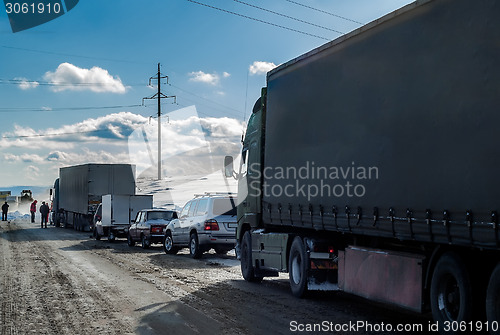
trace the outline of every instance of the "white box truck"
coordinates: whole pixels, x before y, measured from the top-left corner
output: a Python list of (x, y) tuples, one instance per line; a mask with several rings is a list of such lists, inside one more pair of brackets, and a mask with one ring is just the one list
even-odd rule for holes
[(137, 212), (143, 209), (148, 209), (153, 207), (153, 195), (125, 195), (109, 194), (102, 196), (102, 202), (97, 209), (94, 221), (95, 221), (95, 226), (94, 235), (97, 240), (100, 240), (102, 236), (106, 236), (111, 242), (117, 237), (126, 237), (131, 221), (135, 219)]

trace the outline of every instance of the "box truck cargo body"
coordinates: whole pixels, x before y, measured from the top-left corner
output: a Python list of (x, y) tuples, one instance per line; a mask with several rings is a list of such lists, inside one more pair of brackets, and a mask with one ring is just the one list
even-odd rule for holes
[(72, 226), (77, 230), (89, 230), (92, 226), (92, 218), (98, 205), (100, 204), (102, 195), (109, 194), (126, 194), (131, 195), (135, 194), (135, 166), (128, 164), (86, 164), (82, 165), (66, 167), (60, 169), (60, 175), (54, 186), (54, 191), (53, 208), (56, 225)]
[(446, 324), (486, 319), (492, 325), (500, 321), (500, 265), (498, 215), (500, 208), (500, 147), (497, 136), (500, 119), (500, 68), (498, 64), (500, 27), (500, 1), (434, 0), (418, 1), (282, 65), (268, 73), (267, 82), (249, 120), (243, 144), (240, 170), (233, 171), (231, 157), (226, 157), (226, 176), (236, 175), (240, 179), (237, 236), (243, 277), (251, 282), (288, 271), (293, 295), (302, 296), (309, 290), (322, 289), (342, 290), (374, 300), (398, 305), (416, 311), (430, 310), (444, 333)]
[(95, 235), (98, 240), (102, 236), (107, 236), (109, 240), (113, 240), (117, 237), (127, 237), (128, 228), (132, 220), (134, 220), (139, 211), (145, 209), (149, 209), (153, 207), (153, 195), (134, 195), (110, 194), (102, 196), (102, 202), (100, 210), (101, 214), (100, 220), (97, 220), (96, 225)]

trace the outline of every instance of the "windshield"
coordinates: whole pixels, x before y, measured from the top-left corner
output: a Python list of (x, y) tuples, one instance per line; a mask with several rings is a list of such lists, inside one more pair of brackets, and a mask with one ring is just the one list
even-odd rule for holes
[(173, 212), (169, 211), (159, 211), (155, 212), (153, 211), (149, 211), (147, 215), (148, 220), (156, 220), (160, 219), (167, 220), (171, 220), (173, 215)]
[(234, 198), (227, 198), (223, 199), (214, 199), (213, 208), (213, 214), (216, 215), (229, 215), (234, 216), (237, 214), (236, 205)]

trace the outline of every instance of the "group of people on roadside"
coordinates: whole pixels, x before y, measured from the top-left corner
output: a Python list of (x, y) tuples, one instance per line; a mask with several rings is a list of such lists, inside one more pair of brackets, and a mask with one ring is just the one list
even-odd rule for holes
[[(44, 200), (43, 202), (42, 200), (42, 205), (40, 206), (39, 211), (41, 215), (41, 228), (47, 228), (48, 216), (50, 211), (49, 207)], [(37, 200), (34, 200), (31, 205), (30, 208), (31, 218), (31, 222), (34, 223), (35, 221), (36, 208), (37, 204)]]
[[(41, 214), (41, 228), (47, 228), (48, 217), (50, 210), (49, 206), (47, 205), (45, 201), (42, 201), (42, 205), (40, 206), (39, 211)], [(35, 200), (31, 203), (30, 207), (31, 219), (31, 223), (35, 223), (35, 216), (36, 212), (37, 200)], [(1, 206), (2, 212), (2, 221), (7, 221), (7, 217), (9, 205), (7, 201)]]

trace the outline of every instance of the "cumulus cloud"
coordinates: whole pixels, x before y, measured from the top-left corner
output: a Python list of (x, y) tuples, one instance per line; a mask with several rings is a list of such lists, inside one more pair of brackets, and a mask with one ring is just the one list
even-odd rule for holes
[[(170, 123), (162, 122), (162, 155), (168, 175), (209, 174), (219, 169), (225, 155), (236, 155), (239, 149), (241, 134), (243, 127), (243, 123), (237, 120), (229, 118), (202, 118), (198, 116), (195, 107), (191, 106), (169, 114)], [(135, 130), (128, 139), (130, 159), (137, 167), (138, 175), (150, 169), (154, 174), (157, 163), (157, 123), (155, 119), (151, 124), (147, 124)]]
[[(157, 147), (157, 120), (128, 112), (120, 112), (96, 118), (90, 118), (74, 124), (69, 124), (58, 128), (38, 129), (17, 126), (8, 134), (4, 133), (0, 138), (0, 160), (18, 174), (26, 174), (29, 170), (33, 176), (39, 173), (41, 183), (43, 178), (50, 179), (58, 174), (58, 167), (89, 163), (128, 163), (136, 165), (138, 174), (145, 171), (156, 173)], [(194, 106), (167, 114), (170, 120), (162, 119), (162, 155), (164, 163), (165, 175), (179, 175), (208, 174), (219, 170), (225, 155), (236, 156), (240, 148), (240, 142), (243, 123), (235, 119), (223, 118), (199, 117)]]
[(274, 68), (278, 66), (271, 62), (258, 61), (254, 61), (250, 66), (249, 69), (249, 73), (252, 75), (260, 75), (265, 74)]
[[(188, 74), (190, 78), (189, 80), (193, 82), (199, 82), (204, 83), (215, 86), (220, 85), (221, 75), (215, 72), (213, 73), (206, 73), (202, 71), (196, 71), (188, 73)], [(226, 78), (230, 77), (230, 75), (227, 71), (222, 73), (222, 78)]]
[(74, 124), (68, 125), (64, 125), (58, 128), (52, 128), (36, 130), (18, 125), (15, 125), (12, 131), (4, 134), (0, 139), (0, 148), (14, 148), (37, 149), (43, 148), (48, 150), (55, 149), (70, 149), (81, 143), (94, 143), (97, 141), (105, 142), (108, 140), (124, 140), (139, 126), (149, 121), (148, 118), (128, 112), (120, 112), (111, 114), (96, 118), (90, 118)]
[(126, 88), (119, 77), (110, 75), (108, 71), (96, 66), (89, 69), (80, 68), (67, 62), (60, 64), (54, 72), (49, 71), (45, 73), (44, 78), (45, 80), (54, 85), (51, 90), (58, 92), (67, 90), (78, 91), (90, 90), (91, 91), (101, 93), (105, 92), (118, 93), (125, 93), (127, 89)]
[(39, 82), (35, 81), (28, 80), (27, 78), (20, 78), (14, 78), (14, 80), (18, 82), (19, 89), (26, 90), (35, 88), (39, 86)]

